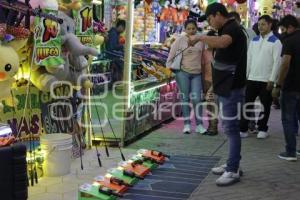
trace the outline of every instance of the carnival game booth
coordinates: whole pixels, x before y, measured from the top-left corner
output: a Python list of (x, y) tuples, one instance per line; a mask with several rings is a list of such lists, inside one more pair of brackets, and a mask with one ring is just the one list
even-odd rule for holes
[[(104, 1), (103, 8), (103, 19), (107, 30), (113, 26), (118, 19), (126, 19), (127, 32), (120, 37), (120, 41), (126, 41), (124, 51), (106, 51), (102, 48), (102, 53), (108, 55), (109, 59), (99, 57), (98, 60), (93, 61), (91, 68), (93, 72), (102, 73), (101, 77), (95, 78), (93, 94), (92, 102), (99, 105), (97, 110), (94, 105), (92, 116), (94, 123), (103, 124), (103, 127), (94, 127), (97, 141), (126, 144), (138, 138), (144, 133), (154, 128), (163, 122), (172, 119), (180, 114), (178, 91), (171, 71), (164, 66), (166, 62), (170, 45), (171, 35), (181, 33), (183, 29), (183, 22), (191, 15), (196, 18), (200, 17), (200, 9), (194, 5), (192, 1), (154, 1), (135, 1), (129, 6), (128, 1)], [(123, 78), (120, 84), (114, 82), (114, 76), (111, 58), (116, 58), (124, 64)], [(106, 97), (96, 99), (102, 95)], [(102, 105), (108, 106), (105, 109)]]
[[(172, 117), (170, 109), (159, 116), (157, 111), (161, 103), (174, 103), (176, 99), (176, 88), (171, 74), (164, 65), (168, 52), (157, 45), (147, 44), (132, 45), (133, 26), (128, 25), (125, 53), (111, 52), (124, 60), (124, 83), (115, 87), (110, 84), (109, 60), (102, 60), (100, 55), (104, 52), (101, 48), (106, 30), (100, 18), (105, 13), (99, 1), (84, 0), (80, 1), (72, 0), (52, 0), (10, 1), (2, 0), (0, 4), (0, 34), (1, 44), (0, 48), (1, 66), (5, 66), (0, 71), (0, 85), (1, 93), (0, 111), (1, 131), (1, 144), (4, 155), (13, 158), (12, 152), (19, 156), (23, 175), (28, 171), (29, 179), (23, 177), (20, 192), (26, 200), (27, 179), (30, 185), (36, 184), (41, 176), (62, 175), (68, 172), (69, 158), (83, 157), (83, 148), (92, 146), (92, 141), (99, 139), (105, 143), (111, 141), (119, 146), (125, 144), (151, 128)], [(56, 149), (61, 162), (51, 160), (49, 154), (52, 145), (61, 147)], [(6, 146), (10, 148), (16, 143), (21, 144), (22, 157), (14, 148), (5, 151)], [(2, 180), (13, 180), (13, 172)], [(53, 166), (48, 163), (65, 163), (65, 166)], [(133, 13), (133, 8), (130, 4), (128, 13)], [(113, 112), (116, 106), (120, 112)], [(61, 171), (57, 171), (53, 169), (66, 169)], [(134, 117), (123, 118), (130, 115)], [(10, 191), (14, 191), (9, 185)], [(11, 196), (16, 194), (7, 194)]]
[(89, 124), (91, 120), (88, 116), (91, 112), (88, 108), (89, 90), (94, 86), (88, 75), (89, 67), (93, 58), (99, 55), (97, 48), (103, 41), (102, 33), (99, 29), (101, 23), (93, 20), (93, 11), (95, 6), (91, 0), (74, 1), (38, 0), (12, 1), (0, 0), (0, 60), (1, 64), (0, 75), (0, 156), (2, 161), (6, 160), (6, 164), (1, 165), (1, 193), (6, 200), (15, 199), (27, 199), (27, 186), (37, 184), (40, 176), (57, 176), (66, 174), (70, 172), (71, 157), (76, 158), (83, 155), (83, 148), (91, 143), (88, 136), (92, 134), (83, 124)]

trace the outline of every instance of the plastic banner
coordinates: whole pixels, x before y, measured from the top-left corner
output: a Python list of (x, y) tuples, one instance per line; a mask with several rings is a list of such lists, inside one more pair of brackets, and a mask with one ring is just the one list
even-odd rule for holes
[[(18, 105), (14, 108), (7, 106), (4, 101), (2, 102), (4, 106), (3, 110), (0, 113), (0, 121), (7, 124), (11, 127), (12, 131), (15, 136), (20, 136), (20, 139), (27, 139), (32, 132), (34, 138), (38, 139), (42, 131), (40, 101), (40, 95), (39, 90), (34, 87), (30, 87), (30, 94), (27, 100), (27, 106), (25, 106), (26, 102), (27, 90), (26, 86), (13, 90), (13, 95), (18, 101)], [(23, 117), (25, 107), (27, 107), (25, 116)]]
[(89, 0), (86, 0), (82, 2), (82, 7), (77, 11), (74, 10), (73, 13), (74, 18), (76, 27), (75, 29), (75, 33), (76, 35), (80, 40), (82, 44), (90, 46), (93, 46), (94, 41), (93, 28), (93, 6)]
[[(57, 66), (65, 63), (62, 57), (61, 56), (61, 46), (62, 46), (61, 42), (61, 38), (59, 33), (60, 31), (60, 27), (59, 23), (56, 22), (42, 17), (36, 17), (34, 22), (35, 26), (35, 38), (34, 36), (36, 46), (35, 57), (35, 62), (37, 65), (51, 67), (55, 67)], [(56, 16), (58, 15), (58, 11), (44, 9), (43, 12)]]

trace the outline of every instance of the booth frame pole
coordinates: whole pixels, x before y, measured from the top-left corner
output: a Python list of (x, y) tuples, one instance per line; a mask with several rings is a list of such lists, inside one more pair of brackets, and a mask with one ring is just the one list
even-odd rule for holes
[(122, 125), (123, 129), (123, 132), (121, 138), (121, 146), (125, 146), (126, 129), (126, 125), (127, 111), (128, 113), (130, 107), (131, 89), (131, 74), (132, 54), (132, 44), (133, 26), (134, 18), (133, 20), (134, 10), (134, 0), (128, 0), (127, 14), (126, 27), (126, 34), (124, 54), (125, 56), (124, 62), (123, 83), (124, 83), (123, 92), (124, 105)]

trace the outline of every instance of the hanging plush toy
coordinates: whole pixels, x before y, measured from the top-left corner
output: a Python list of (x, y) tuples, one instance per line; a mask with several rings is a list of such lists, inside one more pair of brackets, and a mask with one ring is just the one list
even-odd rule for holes
[(59, 10), (63, 11), (78, 10), (80, 9), (82, 5), (80, 0), (59, 0)]
[(170, 1), (166, 1), (164, 5), (164, 9), (163, 7), (160, 18), (161, 21), (170, 21), (171, 19), (171, 11), (169, 5), (170, 7)]
[(188, 7), (187, 4), (186, 0), (180, 0), (178, 6), (179, 4), (179, 9), (180, 9), (178, 13), (178, 20), (179, 22), (177, 23), (182, 24), (187, 20), (187, 19), (189, 15)]
[(161, 9), (161, 7), (158, 0), (154, 0), (152, 3), (152, 7), (151, 8), (152, 12), (156, 15), (160, 13)]
[(201, 11), (198, 5), (196, 4), (195, 4), (190, 8), (189, 17), (190, 18), (191, 18), (197, 21), (200, 19), (201, 15)]
[(11, 47), (3, 45), (0, 45), (0, 88), (1, 94), (0, 98), (0, 110), (2, 110), (3, 106), (1, 102), (3, 100), (4, 100), (6, 105), (13, 107), (17, 104), (17, 100), (16, 99), (12, 97), (11, 91), (12, 85), (15, 81), (14, 76), (17, 72), (19, 67), (19, 60), (18, 55), (15, 50)]
[(75, 34), (75, 24), (74, 20), (63, 12), (59, 12), (59, 17), (63, 19), (63, 23), (61, 26), (62, 43), (64, 51), (63, 52), (63, 57), (65, 61), (63, 68), (56, 69), (50, 72), (48, 68), (48, 73), (42, 68), (33, 72), (33, 77), (32, 82), (41, 90), (45, 91), (49, 91), (52, 84), (58, 81), (69, 81), (72, 85), (79, 86), (83, 86), (84, 88), (88, 88), (92, 87), (91, 82), (86, 77), (80, 78), (88, 66), (88, 61), (85, 57), (86, 55), (97, 56), (98, 54), (97, 50), (93, 48), (83, 45)]
[(175, 0), (172, 0), (170, 6), (170, 10), (172, 18), (172, 22), (175, 22), (173, 23), (178, 24), (179, 22), (178, 17), (178, 13), (177, 6), (175, 2)]

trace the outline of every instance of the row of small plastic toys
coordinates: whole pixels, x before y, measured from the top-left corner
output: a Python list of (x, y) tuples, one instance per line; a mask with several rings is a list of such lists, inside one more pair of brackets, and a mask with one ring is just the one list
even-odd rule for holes
[(94, 178), (94, 184), (84, 184), (80, 186), (79, 191), (78, 200), (114, 200), (118, 198), (118, 197), (122, 197), (129, 188), (134, 186), (139, 180), (143, 180), (145, 176), (155, 169), (160, 165), (164, 164), (165, 161), (169, 159), (170, 156), (158, 151), (153, 150), (139, 149), (136, 155), (132, 156), (128, 161), (120, 162), (119, 167), (115, 168), (108, 169), (106, 176), (98, 176)]

